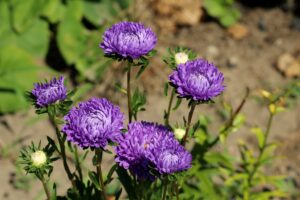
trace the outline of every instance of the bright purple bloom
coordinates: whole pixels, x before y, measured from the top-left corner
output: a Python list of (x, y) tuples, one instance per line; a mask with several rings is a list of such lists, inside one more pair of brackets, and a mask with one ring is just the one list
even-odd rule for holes
[(188, 169), (191, 167), (192, 157), (190, 153), (181, 145), (180, 145), (178, 141), (173, 138), (165, 138), (165, 139), (161, 141), (160, 145), (158, 147), (154, 152), (153, 150), (153, 158), (152, 162), (153, 162), (156, 169), (160, 174), (171, 174), (179, 171), (183, 171)]
[(39, 107), (44, 107), (54, 103), (58, 101), (62, 101), (62, 100), (66, 99), (67, 95), (67, 90), (64, 84), (64, 78), (65, 77), (61, 76), (57, 79), (58, 78), (54, 78), (48, 83), (38, 83), (34, 84), (34, 88), (31, 92), (32, 94), (36, 99), (36, 105)]
[[(126, 169), (129, 169), (132, 173), (136, 174), (139, 179), (148, 179), (153, 180), (154, 176), (150, 173), (151, 169), (156, 170), (162, 174), (167, 174), (176, 172), (181, 171), (186, 169), (190, 166), (191, 162), (191, 155), (188, 159), (186, 154), (190, 155), (186, 150), (183, 154), (184, 149), (174, 137), (173, 133), (163, 125), (159, 125), (154, 123), (146, 122), (133, 122), (128, 125), (128, 132), (121, 137), (119, 141), (119, 145), (115, 149), (117, 155), (115, 160), (121, 166)], [(169, 154), (174, 156), (185, 156), (182, 162), (176, 161), (168, 156)], [(169, 146), (171, 145), (176, 145), (173, 147)], [(164, 147), (163, 145), (168, 145)], [(183, 162), (188, 162), (183, 164)]]
[(121, 130), (123, 127), (123, 122), (124, 116), (121, 112), (119, 107), (114, 105), (105, 98), (92, 98), (84, 103), (79, 103), (78, 107), (73, 107), (69, 112), (64, 118), (66, 122), (62, 130), (63, 132), (67, 134), (67, 140), (72, 142), (78, 145), (82, 148), (105, 148), (109, 141), (116, 142), (121, 135)]
[(121, 22), (114, 25), (106, 30), (103, 36), (103, 41), (99, 46), (104, 50), (105, 54), (110, 55), (118, 55), (124, 58), (128, 58), (136, 59), (140, 57), (149, 53), (153, 49), (157, 42), (157, 38), (153, 31), (149, 28), (146, 28), (143, 24), (135, 22)]
[(224, 78), (223, 74), (211, 63), (203, 59), (197, 59), (195, 60), (189, 61), (184, 64), (179, 64), (177, 68), (169, 77), (169, 79), (179, 95), (181, 97), (191, 98), (196, 101), (205, 101), (209, 100), (218, 95), (221, 94), (225, 87), (223, 86)]

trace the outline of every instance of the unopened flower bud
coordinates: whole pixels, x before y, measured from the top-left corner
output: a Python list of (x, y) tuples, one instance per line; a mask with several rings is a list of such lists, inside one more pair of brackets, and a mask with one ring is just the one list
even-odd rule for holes
[(183, 52), (178, 52), (180, 53), (176, 53), (175, 56), (175, 61), (177, 65), (179, 64), (183, 64), (187, 62), (189, 59), (187, 54)]
[(46, 165), (47, 157), (44, 151), (38, 150), (40, 151), (37, 151), (31, 154), (31, 160), (33, 165), (37, 167), (40, 167), (44, 165), (45, 163)]
[(265, 90), (261, 90), (260, 92), (261, 94), (264, 98), (269, 99), (271, 97), (271, 93)]
[(276, 105), (274, 104), (270, 104), (269, 107), (269, 111), (273, 114), (277, 113), (276, 112)]
[(185, 130), (181, 128), (176, 128), (174, 131), (175, 138), (179, 140), (180, 140), (184, 137), (185, 133)]

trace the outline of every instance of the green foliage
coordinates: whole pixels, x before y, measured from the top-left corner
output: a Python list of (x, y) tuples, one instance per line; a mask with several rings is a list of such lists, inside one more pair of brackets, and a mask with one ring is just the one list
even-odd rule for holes
[[(246, 99), (245, 98), (234, 112), (229, 104), (224, 104), (225, 115), (228, 121), (221, 129), (218, 136), (213, 137), (209, 130), (210, 121), (207, 117), (201, 116), (194, 131), (195, 144), (192, 150), (193, 160), (193, 166), (184, 180), (184, 184), (182, 188), (184, 192), (180, 196), (184, 199), (232, 199), (255, 200), (266, 200), (274, 198), (284, 198), (289, 197), (294, 187), (292, 183), (289, 182), (285, 176), (271, 175), (265, 172), (264, 168), (274, 161), (277, 144), (268, 142), (268, 138), (273, 117), (278, 113), (269, 108), (270, 116), (265, 131), (259, 127), (252, 127), (251, 131), (257, 139), (257, 150), (251, 148), (241, 140), (238, 147), (239, 157), (231, 155), (227, 152), (226, 146), (222, 146), (219, 151), (210, 150), (219, 142), (225, 142), (228, 136), (244, 125), (246, 119), (243, 115), (239, 113)], [(284, 91), (280, 96), (273, 95), (279, 98), (270, 98), (267, 105), (281, 106), (277, 104), (286, 93)]]
[[(104, 31), (105, 25), (110, 23), (116, 17), (120, 10), (128, 7), (128, 1), (112, 0), (98, 0), (94, 1), (84, 0), (28, 0), (24, 1), (14, 0), (0, 0), (0, 7), (0, 81), (0, 113), (13, 112), (26, 108), (28, 105), (25, 100), (24, 92), (31, 89), (34, 82), (37, 82), (39, 75), (51, 72), (48, 67), (59, 69), (66, 67), (74, 69), (78, 72), (77, 80), (82, 81), (87, 80), (91, 82), (97, 82), (110, 62), (106, 59), (99, 59), (102, 53), (97, 44), (101, 41), (100, 33)], [(61, 66), (61, 62), (56, 59), (60, 53), (66, 66)], [(58, 47), (59, 52), (53, 50), (50, 46)], [(46, 61), (46, 56), (52, 59)]]
[(241, 14), (239, 10), (234, 7), (234, 0), (205, 0), (204, 3), (204, 7), (208, 14), (213, 17), (217, 19), (224, 27), (228, 27), (236, 23), (239, 18), (240, 18)]

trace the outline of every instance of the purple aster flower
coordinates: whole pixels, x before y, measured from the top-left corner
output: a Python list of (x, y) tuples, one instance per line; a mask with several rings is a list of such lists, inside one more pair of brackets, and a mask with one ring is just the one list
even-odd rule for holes
[(153, 162), (155, 167), (160, 174), (171, 174), (177, 172), (183, 171), (188, 169), (191, 167), (192, 157), (191, 155), (176, 139), (172, 138), (164, 138), (161, 142), (157, 149), (153, 152), (153, 158), (152, 162)]
[[(146, 122), (133, 122), (128, 125), (128, 132), (121, 137), (119, 141), (119, 145), (115, 149), (117, 155), (115, 160), (121, 166), (126, 169), (128, 169), (133, 173), (140, 179), (148, 179), (153, 180), (154, 176), (150, 172), (151, 169), (156, 169), (162, 174), (166, 174), (184, 170), (190, 166), (191, 161), (191, 157), (188, 157), (188, 152), (182, 150), (185, 150), (174, 137), (173, 133), (163, 125), (159, 125), (154, 123)], [(184, 158), (181, 162), (170, 159), (169, 154), (171, 155), (184, 156)], [(176, 145), (173, 147), (169, 146), (171, 145)], [(162, 146), (167, 144), (167, 146), (165, 147)], [(170, 169), (164, 169), (168, 167)], [(162, 159), (160, 161), (157, 159)]]
[(99, 46), (104, 50), (105, 54), (110, 55), (118, 55), (124, 58), (128, 58), (136, 59), (140, 57), (149, 53), (153, 49), (157, 42), (157, 38), (153, 31), (149, 28), (146, 28), (143, 24), (135, 22), (121, 22), (114, 25), (105, 31), (103, 37), (103, 41)]
[(221, 94), (225, 87), (223, 86), (224, 78), (223, 74), (211, 63), (203, 59), (197, 59), (192, 61), (189, 61), (183, 64), (179, 64), (177, 68), (169, 77), (169, 79), (179, 95), (181, 97), (191, 98), (196, 101), (205, 101), (209, 100), (218, 95)]
[(109, 141), (116, 142), (121, 135), (121, 130), (123, 127), (123, 122), (124, 116), (121, 112), (119, 107), (114, 105), (105, 98), (92, 98), (86, 102), (80, 103), (77, 107), (73, 107), (69, 112), (64, 118), (66, 122), (62, 130), (63, 132), (67, 134), (67, 140), (72, 142), (78, 145), (82, 148), (105, 148)]
[(67, 98), (67, 90), (64, 84), (64, 78), (65, 77), (61, 76), (57, 79), (58, 78), (54, 78), (48, 83), (38, 83), (34, 84), (34, 88), (31, 92), (34, 97), (35, 97), (36, 105), (39, 107), (44, 107), (54, 103), (58, 101), (61, 101)]

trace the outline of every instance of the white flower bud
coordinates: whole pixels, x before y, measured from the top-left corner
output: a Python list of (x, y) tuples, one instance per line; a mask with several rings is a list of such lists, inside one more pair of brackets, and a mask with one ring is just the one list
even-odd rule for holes
[(183, 64), (187, 62), (189, 59), (187, 54), (183, 52), (178, 52), (180, 53), (176, 53), (175, 56), (175, 61), (177, 65), (179, 64)]
[(31, 160), (34, 166), (39, 167), (40, 167), (46, 163), (47, 159), (47, 157), (44, 151), (38, 150), (40, 151), (37, 151), (31, 154)]
[(185, 130), (181, 128), (176, 128), (174, 131), (175, 138), (179, 140), (180, 140), (184, 137), (185, 133)]

